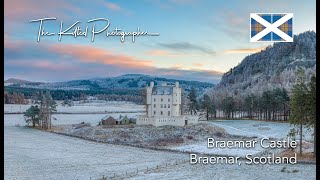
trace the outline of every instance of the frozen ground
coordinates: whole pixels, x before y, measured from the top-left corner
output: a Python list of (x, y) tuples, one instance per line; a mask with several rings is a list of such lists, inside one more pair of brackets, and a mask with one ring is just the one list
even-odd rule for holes
[(188, 158), (186, 154), (157, 151), (98, 143), (82, 140), (61, 135), (54, 134), (38, 130), (25, 127), (5, 127), (4, 132), (4, 169), (5, 179), (83, 179), (96, 178), (109, 175), (113, 175), (113, 173), (125, 173), (125, 171), (132, 171), (149, 167), (154, 167), (158, 165)]
[[(230, 134), (238, 135), (251, 136), (261, 137), (278, 138), (286, 138), (291, 128), (295, 127), (287, 123), (268, 122), (264, 121), (244, 120), (216, 120), (208, 122), (223, 128)], [(309, 129), (305, 128), (303, 130), (304, 135), (304, 139), (308, 141), (313, 141), (312, 130), (307, 130)], [(298, 135), (297, 138), (298, 140)]]
[[(34, 129), (23, 127), (10, 127), (6, 126), (4, 130), (4, 179), (89, 179), (93, 179), (100, 178), (104, 175), (110, 177), (116, 174), (129, 179), (235, 179), (302, 179), (316, 179), (316, 165), (301, 164), (289, 165), (247, 165), (243, 163), (241, 166), (224, 164), (192, 165), (187, 162), (181, 164), (181, 161), (190, 159), (188, 154), (159, 151), (98, 143), (83, 140), (41, 131)], [(280, 172), (284, 166), (290, 172)], [(172, 164), (166, 168), (165, 163)], [(129, 170), (128, 176), (124, 173)], [(137, 168), (139, 173), (134, 173)], [(180, 162), (176, 166), (174, 162)], [(291, 172), (298, 169), (298, 172)], [(160, 168), (156, 168), (158, 164)]]
[[(248, 120), (218, 120), (212, 121), (207, 123), (213, 125), (224, 128), (229, 134), (236, 135), (252, 137), (256, 137), (257, 142), (260, 142), (260, 139), (264, 137), (272, 138), (281, 139), (287, 138), (287, 134), (288, 134), (291, 128), (294, 128), (288, 123), (284, 123), (268, 122)], [(171, 147), (169, 148), (175, 150), (202, 153), (218, 155), (224, 155), (245, 157), (245, 155), (249, 153), (255, 155), (261, 154), (262, 153), (266, 153), (270, 149), (264, 149), (258, 144), (253, 148), (235, 148), (231, 149), (219, 148), (207, 148), (207, 142), (204, 138), (203, 142), (192, 144), (183, 145)], [(303, 139), (309, 142), (313, 142), (312, 131), (304, 127), (304, 135)], [(276, 149), (276, 151), (271, 151), (277, 153), (281, 151), (281, 149)], [(313, 151), (313, 147), (312, 149), (308, 149), (308, 151)], [(297, 135), (296, 139), (298, 140), (299, 138)], [(219, 138), (215, 140), (220, 140)]]
[[(157, 180), (168, 179), (166, 180), (187, 179), (212, 180), (270, 180), (268, 179), (277, 180), (316, 180), (316, 165), (294, 164), (296, 165), (246, 165), (244, 164), (240, 166), (236, 165), (217, 164), (211, 165), (212, 164), (204, 165), (200, 164), (192, 165), (188, 163), (177, 166), (164, 168), (147, 173), (141, 173), (137, 176), (128, 179), (137, 180), (150, 179)], [(280, 172), (284, 166), (290, 172)], [(298, 170), (298, 172), (291, 172), (294, 170)]]
[[(4, 179), (91, 179), (101, 178), (104, 175), (109, 177), (115, 174), (131, 179), (230, 179), (307, 179), (316, 179), (316, 165), (301, 164), (289, 165), (248, 165), (242, 164), (241, 166), (235, 165), (220, 164), (210, 165), (192, 165), (186, 162), (181, 164), (181, 161), (186, 161), (190, 158), (188, 154), (159, 151), (116, 145), (97, 143), (41, 131), (24, 127), (25, 123), (22, 114), (4, 114)], [(208, 123), (225, 128), (230, 134), (263, 137), (275, 137), (280, 138), (285, 137), (291, 127), (286, 123), (279, 123), (241, 120), (234, 121), (216, 121)], [(88, 122), (94, 125), (106, 114), (54, 114), (58, 121), (53, 121), (54, 124), (71, 124), (83, 122)], [(190, 149), (196, 152), (202, 152), (206, 149), (206, 143), (201, 143), (182, 147), (180, 147), (182, 151)], [(224, 150), (224, 152), (233, 153), (244, 153), (239, 150), (232, 151)], [(128, 117), (138, 115), (141, 113), (128, 113)], [(163, 167), (164, 164), (175, 164), (176, 161), (179, 164), (166, 167)], [(282, 167), (286, 167), (290, 172), (281, 172)], [(115, 116), (120, 115), (120, 113), (111, 113)], [(305, 136), (306, 140), (311, 139), (310, 136)], [(20, 123), (21, 127), (15, 127), (15, 125)], [(138, 173), (131, 173), (138, 169)], [(291, 172), (298, 169), (298, 172)]]
[[(83, 122), (90, 123), (94, 125), (98, 124), (103, 117), (107, 115), (111, 115), (116, 118), (122, 115), (122, 116), (127, 115), (128, 118), (135, 118), (140, 115), (144, 113), (145, 110), (143, 105), (138, 105), (134, 103), (130, 102), (122, 101), (117, 102), (115, 101), (101, 101), (98, 100), (86, 103), (77, 101), (74, 101), (74, 105), (70, 107), (61, 105), (62, 101), (57, 101), (57, 112), (67, 114), (55, 114), (51, 116), (57, 119), (52, 121), (53, 125), (70, 124), (77, 124)], [(23, 114), (4, 114), (4, 125), (7, 126), (22, 125), (26, 125)], [(22, 113), (26, 111), (32, 104), (22, 105), (24, 104), (4, 104), (4, 113)]]
[[(103, 117), (107, 115), (111, 115), (116, 118), (120, 116), (121, 115), (127, 115), (128, 118), (137, 117), (137, 116), (143, 114), (141, 113), (107, 113), (105, 114), (54, 114), (52, 117), (56, 118), (56, 120), (52, 120), (52, 124), (54, 125), (71, 124), (77, 124), (82, 122), (91, 123), (91, 125), (95, 125), (99, 123)], [(7, 126), (14, 126), (18, 124), (22, 126), (26, 125), (23, 114), (4, 114), (4, 125)]]
[[(121, 101), (117, 102), (115, 101), (97, 101), (85, 103), (81, 103), (77, 101), (75, 101), (73, 106), (63, 106), (61, 105), (61, 101), (58, 101), (57, 112), (62, 113), (100, 113), (109, 112), (107, 113), (114, 112), (141, 112), (145, 111), (145, 109), (143, 105), (139, 105), (131, 102)], [(4, 107), (4, 112), (7, 113), (21, 113), (26, 111), (31, 105), (32, 104), (23, 105), (25, 104), (5, 104)]]

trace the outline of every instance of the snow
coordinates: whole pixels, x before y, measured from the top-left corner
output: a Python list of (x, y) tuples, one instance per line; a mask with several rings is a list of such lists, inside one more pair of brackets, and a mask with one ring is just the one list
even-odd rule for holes
[[(127, 115), (128, 118), (135, 118), (140, 115), (142, 114), (140, 113), (107, 113), (105, 114), (55, 114), (51, 117), (56, 118), (56, 120), (52, 120), (52, 124), (54, 125), (73, 124), (77, 124), (82, 122), (89, 123), (92, 125), (95, 125), (99, 123), (104, 116), (109, 115), (114, 116), (112, 117), (118, 118), (121, 114), (122, 116)], [(23, 114), (5, 114), (4, 117), (4, 126), (14, 126), (18, 124), (22, 126), (26, 125)]]
[[(260, 142), (261, 138), (265, 137), (270, 138), (282, 139), (286, 138), (291, 128), (294, 128), (288, 123), (266, 122), (261, 121), (245, 120), (216, 120), (208, 122), (208, 124), (220, 127), (225, 129), (227, 133), (234, 135), (253, 137), (255, 137), (256, 141)], [(192, 144), (170, 147), (170, 149), (182, 151), (210, 154), (219, 155), (237, 156), (241, 157), (245, 157), (247, 153), (255, 155), (260, 154), (267, 151), (261, 147), (259, 143), (253, 148), (237, 148), (233, 149), (217, 148), (218, 147), (212, 148), (208, 148), (206, 139), (203, 142)], [(305, 128), (303, 129), (304, 135), (303, 140), (313, 142), (312, 131)], [(295, 139), (297, 140), (299, 139), (298, 134)]]
[[(294, 126), (286, 122), (285, 123), (271, 122), (262, 121), (246, 120), (216, 120), (208, 122), (216, 126), (224, 128), (229, 134), (248, 136), (264, 137), (277, 138), (286, 138), (291, 128), (294, 128)], [(304, 139), (308, 141), (313, 141), (313, 137), (312, 135), (313, 131), (303, 127)], [(298, 139), (298, 135), (296, 138)]]
[[(57, 107), (57, 112), (62, 113), (98, 113), (109, 112), (141, 112), (145, 111), (145, 109), (144, 105), (140, 105), (130, 102), (122, 101), (116, 102), (118, 101), (95, 101), (84, 103), (80, 103), (79, 101), (75, 101), (73, 106), (63, 106), (61, 105), (62, 101), (57, 101), (58, 106)], [(4, 112), (7, 113), (22, 113), (26, 111), (31, 105), (32, 104), (5, 104), (4, 107)]]
[(205, 154), (222, 155), (244, 157), (248, 154), (250, 154), (254, 155), (260, 153), (263, 149), (259, 145), (254, 148), (236, 148), (232, 149), (224, 148), (216, 148), (218, 147), (212, 148), (207, 148), (207, 142), (203, 142), (201, 143), (193, 144), (180, 146), (172, 148), (170, 149), (181, 151), (185, 151), (189, 152)]
[(4, 134), (4, 179), (90, 179), (90, 177), (94, 179), (100, 178), (104, 175), (111, 176), (115, 173), (122, 174), (128, 171), (132, 172), (138, 169), (144, 169), (171, 162), (188, 158), (186, 154), (150, 150), (124, 146), (120, 146), (93, 142), (50, 133), (26, 127), (5, 127)]
[[(160, 180), (165, 179), (169, 180), (184, 179), (192, 179), (201, 180), (205, 179), (230, 180), (236, 179), (237, 180), (253, 180), (251, 179), (260, 180), (266, 179), (281, 180), (316, 180), (316, 165), (301, 164), (289, 165), (248, 165), (244, 164), (243, 162), (241, 166), (235, 164), (231, 165), (223, 164), (206, 165), (200, 164), (192, 165), (188, 163), (177, 166), (162, 168), (158, 170), (154, 170), (148, 173), (140, 173), (136, 176), (128, 179), (135, 180), (142, 180), (147, 179)], [(284, 166), (291, 173), (284, 172), (280, 172)], [(291, 171), (298, 170), (298, 172), (294, 173)]]
[[(316, 165), (309, 164), (279, 165), (247, 165), (243, 162), (240, 166), (236, 164), (232, 165), (219, 163), (213, 165), (209, 164), (205, 165), (201, 164), (192, 165), (188, 162), (189, 158), (189, 154), (150, 150), (118, 145), (113, 145), (93, 142), (61, 135), (54, 134), (26, 127), (5, 127), (4, 132), (4, 179), (83, 179), (97, 179), (103, 176), (108, 177), (112, 177), (115, 173), (119, 180), (119, 174), (126, 179), (160, 179), (218, 179), (222, 180), (231, 179), (237, 179), (241, 180), (252, 179), (288, 179), (292, 180), (309, 179), (316, 179)], [(281, 172), (281, 170), (284, 167), (292, 173)], [(131, 175), (125, 175), (127, 170)], [(292, 170), (299, 170), (294, 174)], [(166, 167), (165, 163), (172, 164)], [(138, 169), (138, 174), (134, 172)], [(174, 165), (176, 161), (178, 164)]]
[[(83, 122), (90, 123), (94, 125), (100, 122), (103, 117), (110, 115), (117, 119), (120, 115), (125, 116), (126, 114), (128, 118), (136, 118), (140, 115), (144, 114), (145, 109), (143, 105), (138, 105), (134, 103), (130, 102), (122, 101), (117, 102), (115, 101), (106, 101), (97, 100), (85, 103), (77, 101), (74, 102), (74, 106), (69, 107), (61, 105), (61, 101), (58, 101), (57, 112), (58, 114), (53, 114), (52, 117), (57, 119), (52, 121), (53, 125), (70, 124), (75, 124)], [(4, 114), (4, 125), (7, 126), (24, 125), (26, 124), (24, 119), (23, 114)], [(26, 111), (32, 104), (23, 105), (25, 104), (4, 104), (4, 113), (22, 113)]]
[[(4, 114), (4, 179), (91, 179), (97, 179), (103, 176), (112, 177), (115, 173), (129, 179), (247, 179), (257, 178), (255, 179), (279, 179), (315, 179), (316, 169), (315, 165), (300, 164), (290, 165), (248, 165), (244, 164), (240, 166), (236, 165), (219, 164), (211, 165), (192, 165), (187, 162), (189, 158), (189, 154), (160, 151), (117, 145), (98, 143), (46, 132), (30, 128), (24, 127), (26, 123), (22, 114)], [(128, 102), (111, 102), (93, 101), (89, 103), (74, 102), (74, 106), (68, 107), (62, 107), (59, 101), (58, 112), (63, 113), (73, 113), (71, 114), (54, 114), (53, 117), (57, 119), (52, 121), (53, 125), (72, 124), (76, 124), (84, 122), (96, 125), (104, 116), (109, 115), (116, 117), (122, 115), (126, 115), (130, 118), (144, 114), (144, 106)], [(279, 138), (277, 139), (285, 138), (292, 127), (289, 123), (281, 123), (246, 120), (218, 120), (207, 122), (209, 125), (216, 126), (224, 128), (229, 134), (243, 136), (255, 137), (257, 140), (262, 137)], [(208, 149), (206, 139), (204, 141), (198, 143), (169, 147), (167, 148), (184, 152), (204, 153), (208, 154), (219, 155), (238, 156), (243, 157), (247, 154), (258, 154), (264, 151), (258, 144), (255, 148), (238, 148), (230, 149), (212, 148)], [(24, 112), (31, 105), (19, 105), (5, 104), (4, 112)], [(304, 140), (312, 141), (312, 132), (304, 128), (305, 135)], [(290, 170), (299, 170), (299, 172), (293, 173), (280, 172), (283, 166)], [(132, 177), (125, 175), (126, 171), (131, 172), (135, 172), (137, 168), (139, 173), (133, 173)], [(176, 165), (165, 167), (164, 164), (173, 164), (176, 162), (181, 162)], [(18, 123), (21, 127), (15, 127)], [(158, 166), (163, 166), (160, 168), (154, 168)]]

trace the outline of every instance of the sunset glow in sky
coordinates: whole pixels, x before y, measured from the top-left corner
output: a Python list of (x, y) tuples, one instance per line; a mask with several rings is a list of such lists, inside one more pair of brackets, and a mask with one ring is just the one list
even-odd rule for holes
[[(4, 79), (17, 78), (34, 81), (50, 82), (116, 76), (124, 74), (135, 73), (188, 80), (195, 80), (215, 83), (219, 82), (222, 74), (238, 64), (246, 56), (264, 49), (270, 43), (249, 43), (249, 21), (250, 13), (294, 13), (294, 34), (316, 29), (316, 0), (305, 1), (297, 0), (287, 1), (271, 0), (267, 1), (233, 0), (216, 1), (192, 0), (173, 0), (107, 1), (99, 0), (95, 1), (61, 0), (52, 1), (48, 0), (4, 0)], [(61, 20), (66, 28), (77, 21), (82, 21), (79, 25), (84, 30), (87, 25), (90, 34), (92, 26), (87, 20), (98, 18), (106, 18), (110, 20), (109, 32), (116, 28), (128, 32), (135, 31), (139, 28), (144, 31), (159, 33), (159, 36), (136, 36), (134, 44), (127, 36), (125, 42), (121, 42), (119, 37), (106, 37), (105, 33), (96, 35), (95, 41), (91, 43), (91, 36), (81, 37), (64, 36), (58, 42), (58, 35), (43, 37), (37, 42), (39, 23), (30, 23), (29, 20), (56, 16), (57, 20), (44, 22), (44, 28), (49, 32), (59, 33)], [(103, 23), (98, 23), (96, 28), (103, 27)]]

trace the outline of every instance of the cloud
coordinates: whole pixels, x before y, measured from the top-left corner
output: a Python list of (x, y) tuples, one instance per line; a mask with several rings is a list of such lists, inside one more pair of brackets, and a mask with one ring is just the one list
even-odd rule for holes
[(112, 11), (119, 12), (121, 12), (128, 16), (132, 15), (133, 14), (132, 11), (129, 10), (122, 7), (118, 4), (112, 2), (106, 1), (108, 2), (103, 2), (103, 5), (107, 8)]
[(71, 70), (74, 68), (68, 64), (52, 62), (53, 61), (42, 59), (26, 59), (24, 60), (12, 60), (7, 63), (9, 65), (19, 67), (27, 67), (25, 66), (31, 67), (37, 69), (42, 69), (56, 71), (60, 71)]
[(158, 47), (159, 46), (173, 50), (178, 51), (186, 52), (191, 51), (196, 51), (207, 54), (211, 55), (215, 55), (217, 53), (211, 49), (194, 44), (193, 44), (186, 42), (178, 42), (176, 43), (158, 43)]
[(228, 54), (242, 54), (240, 53), (250, 54), (260, 52), (260, 51), (265, 49), (267, 47), (260, 47), (258, 48), (249, 48), (235, 49), (225, 50), (224, 52)]
[(155, 72), (151, 75), (156, 75), (164, 77), (177, 79), (184, 80), (194, 80), (203, 82), (218, 83), (220, 80), (223, 73), (218, 71), (212, 70), (186, 70), (170, 68), (164, 69), (165, 68), (161, 69), (157, 69), (159, 70)]
[(192, 65), (196, 67), (203, 67), (204, 65), (205, 64), (197, 63), (193, 63)]
[(232, 11), (225, 9), (218, 12), (211, 17), (211, 21), (208, 24), (212, 25), (212, 27), (227, 34), (230, 37), (235, 39), (239, 41), (239, 39), (243, 40), (249, 38), (249, 17), (246, 11), (241, 11), (241, 10), (236, 12), (236, 13)]
[(157, 56), (170, 57), (174, 57), (187, 56), (187, 54), (177, 53), (173, 53), (168, 51), (162, 50), (153, 50), (149, 51), (144, 52), (148, 55), (153, 56)]
[(104, 3), (107, 8), (111, 10), (118, 11), (124, 10), (120, 7), (120, 6), (114, 3), (108, 2), (106, 2)]
[(184, 5), (189, 4), (187, 5), (192, 4), (193, 4), (197, 2), (196, 0), (169, 0), (169, 2), (180, 5)]
[(192, 0), (169, 0), (165, 1), (161, 0), (145, 0), (148, 2), (156, 6), (157, 7), (158, 7), (165, 10), (173, 11), (177, 8), (174, 8), (178, 6), (189, 5), (194, 5), (200, 1)]
[(49, 1), (51, 0), (40, 0), (42, 1), (34, 0), (4, 0), (4, 19), (7, 21), (19, 21), (24, 20), (22, 21), (30, 20), (30, 18), (39, 18), (43, 17), (54, 16), (53, 15), (58, 18), (64, 17), (69, 17), (68, 13), (72, 12), (72, 14), (76, 13), (78, 14), (82, 11), (74, 4), (66, 3), (68, 2), (61, 0)]
[[(183, 69), (183, 65), (179, 65), (169, 68), (160, 68), (155, 66), (152, 60), (146, 60), (123, 54), (117, 54), (109, 50), (88, 45), (84, 45), (62, 44), (58, 43), (50, 44), (40, 44), (32, 41), (23, 41), (12, 40), (8, 41), (5, 41), (4, 55), (5, 75), (6, 78), (15, 77), (25, 77), (25, 79), (41, 81), (63, 81), (75, 79), (86, 79), (100, 77), (116, 76), (131, 73), (138, 73), (185, 80), (193, 80), (209, 82), (218, 82), (223, 74), (215, 70), (189, 69)], [(160, 51), (158, 54), (164, 53)]]
[(110, 51), (101, 48), (97, 48), (92, 46), (81, 45), (61, 44), (52, 44), (48, 49), (50, 52), (62, 55), (72, 56), (75, 59), (77, 59), (83, 62), (104, 64), (131, 67), (139, 68), (152, 66), (152, 61), (150, 60), (140, 60), (130, 56), (119, 54), (115, 54)]

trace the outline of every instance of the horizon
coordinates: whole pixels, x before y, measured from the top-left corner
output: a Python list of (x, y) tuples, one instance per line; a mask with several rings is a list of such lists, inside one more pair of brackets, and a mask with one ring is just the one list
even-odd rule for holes
[[(73, 3), (69, 1), (61, 0), (56, 3), (45, 1), (38, 2), (34, 0), (30, 0), (23, 2), (16, 0), (4, 0), (5, 9), (4, 16), (4, 79), (14, 78), (40, 82), (62, 82), (74, 80), (115, 77), (127, 74), (141, 74), (174, 79), (207, 82), (214, 84), (219, 83), (223, 74), (239, 64), (247, 56), (258, 52), (273, 44), (268, 42), (249, 43), (249, 14), (253, 12), (289, 12), (294, 14), (294, 34), (296, 35), (310, 30), (316, 32), (315, 13), (315, 0), (305, 2), (291, 0), (290, 4), (282, 2), (273, 3), (255, 2), (248, 4), (232, 1), (232, 3), (203, 1), (199, 3), (193, 0), (168, 0), (164, 2), (145, 0), (139, 3), (149, 8), (143, 9), (133, 2), (117, 1), (104, 1)], [(61, 20), (66, 28), (79, 19), (82, 23), (78, 25), (83, 28), (88, 20), (95, 18), (108, 18), (110, 22), (110, 31), (115, 28), (119, 28), (126, 32), (134, 31), (138, 28), (143, 31), (161, 34), (157, 36), (136, 36), (134, 44), (128, 36), (123, 44), (118, 37), (105, 37), (101, 34), (97, 34), (94, 42), (90, 42), (90, 38), (63, 36), (60, 42), (56, 36), (41, 37), (41, 41), (37, 43), (37, 34), (39, 27), (39, 23), (31, 23), (29, 21), (46, 17), (57, 17), (56, 21), (44, 22), (44, 28), (48, 31), (57, 33)], [(191, 15), (189, 11), (198, 12)], [(7, 9), (18, 9), (11, 12)], [(50, 9), (45, 8), (50, 4)], [(174, 25), (179, 21), (179, 26)]]
[(117, 76), (103, 77), (95, 77), (88, 79), (76, 79), (61, 81), (35, 81), (27, 79), (23, 79), (12, 77), (10, 77), (6, 79), (3, 80), (5, 81), (15, 79), (13, 80), (17, 80), (28, 81), (34, 83), (54, 83), (65, 82), (74, 81), (89, 80), (100, 79), (115, 78), (125, 76), (131, 75), (144, 76), (148, 76), (158, 78), (164, 78), (168, 80), (186, 81), (190, 81), (190, 82), (194, 81), (196, 82), (207, 83), (215, 85), (219, 83), (220, 82), (216, 83), (202, 81), (190, 80), (179, 79), (166, 77), (160, 76), (154, 76), (146, 74), (124, 74), (122, 75)]

